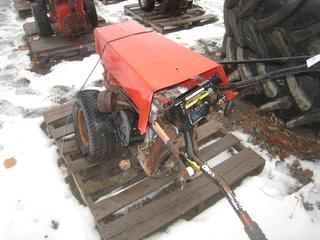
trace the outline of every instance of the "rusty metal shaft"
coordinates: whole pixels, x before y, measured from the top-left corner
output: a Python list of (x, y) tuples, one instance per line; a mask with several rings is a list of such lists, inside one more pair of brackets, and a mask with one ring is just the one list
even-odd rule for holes
[(148, 125), (151, 127), (151, 128), (157, 135), (161, 140), (167, 147), (170, 152), (173, 156), (177, 165), (178, 169), (179, 167), (180, 174), (182, 178), (183, 179), (187, 181), (190, 180), (190, 177), (187, 170), (186, 169), (185, 165), (182, 162), (180, 158), (181, 158), (181, 154), (177, 147), (174, 144), (170, 138), (164, 130), (159, 124), (159, 123), (155, 121), (151, 124)]

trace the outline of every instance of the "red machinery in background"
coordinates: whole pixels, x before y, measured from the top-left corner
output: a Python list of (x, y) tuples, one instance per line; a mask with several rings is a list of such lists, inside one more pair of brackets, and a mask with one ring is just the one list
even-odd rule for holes
[(54, 32), (52, 28), (51, 23), (56, 23), (57, 27), (57, 32), (60, 36), (65, 37), (74, 37), (80, 35), (89, 31), (93, 28), (97, 26), (97, 15), (95, 7), (93, 0), (37, 0), (31, 5), (32, 11), (40, 36), (50, 36)]

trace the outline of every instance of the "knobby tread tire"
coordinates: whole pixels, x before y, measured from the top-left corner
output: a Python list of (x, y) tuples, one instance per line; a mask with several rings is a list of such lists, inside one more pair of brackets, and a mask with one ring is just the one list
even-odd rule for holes
[[(265, 58), (306, 55), (315, 55), (320, 53), (320, 0), (270, 0), (266, 1), (260, 0), (225, 0), (224, 9), (224, 16), (226, 31), (223, 44), (226, 54), (227, 60), (239, 60), (251, 58)], [(264, 102), (272, 101), (282, 98), (289, 97), (293, 103), (291, 109), (284, 109), (279, 111), (280, 115), (288, 119), (294, 118), (298, 115), (304, 114), (320, 107), (320, 73), (316, 71), (306, 74), (289, 75), (283, 78), (268, 81), (256, 87), (256, 90), (250, 93), (260, 94), (267, 97), (267, 101), (263, 96)], [(234, 67), (230, 76), (234, 81), (238, 77), (245, 79), (252, 76), (302, 63), (293, 61), (280, 64), (243, 64)]]
[[(87, 160), (93, 162), (105, 159), (111, 157), (113, 154), (115, 143), (115, 130), (112, 118), (109, 114), (99, 112), (97, 106), (97, 99), (98, 91), (94, 90), (84, 90), (76, 94), (74, 102), (72, 111), (75, 134), (75, 138), (79, 151), (84, 155)], [(83, 110), (86, 122), (86, 126), (88, 131), (88, 138), (89, 140), (87, 145), (84, 144), (80, 136), (78, 118), (78, 113), (80, 108)]]
[(139, 5), (142, 10), (146, 11), (150, 11), (154, 10), (155, 6), (155, 0), (139, 0)]
[(98, 24), (98, 18), (94, 2), (93, 0), (84, 0), (84, 8), (87, 15), (88, 20), (92, 27), (96, 27)]
[(45, 36), (43, 37), (51, 36), (53, 33), (49, 20), (47, 16), (45, 8), (37, 3), (32, 3), (31, 6), (32, 14), (33, 14), (37, 29), (38, 29), (40, 37), (41, 36)]

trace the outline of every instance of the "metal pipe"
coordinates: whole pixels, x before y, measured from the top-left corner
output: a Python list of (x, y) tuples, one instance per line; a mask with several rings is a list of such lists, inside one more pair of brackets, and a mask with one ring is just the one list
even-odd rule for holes
[(309, 68), (308, 69), (307, 64), (302, 64), (297, 66), (285, 68), (278, 70), (270, 72), (247, 79), (239, 82), (232, 83), (228, 85), (222, 86), (217, 86), (218, 91), (219, 90), (231, 90), (239, 89), (260, 83), (269, 79), (272, 79), (285, 76), (291, 74), (296, 74), (304, 72), (317, 71), (318, 69), (313, 66), (313, 67)]
[(301, 56), (285, 57), (271, 58), (255, 59), (237, 60), (223, 61), (219, 61), (217, 62), (223, 65), (234, 64), (239, 64), (258, 63), (270, 63), (285, 62), (293, 60), (300, 61), (304, 61), (312, 57), (312, 55), (304, 55), (306, 56)]

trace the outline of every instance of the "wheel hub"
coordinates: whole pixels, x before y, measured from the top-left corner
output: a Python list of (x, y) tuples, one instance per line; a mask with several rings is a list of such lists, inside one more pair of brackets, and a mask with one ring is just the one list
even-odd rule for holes
[(88, 131), (85, 116), (83, 109), (79, 109), (78, 112), (78, 119), (79, 133), (82, 141), (84, 145), (88, 145), (89, 142)]

